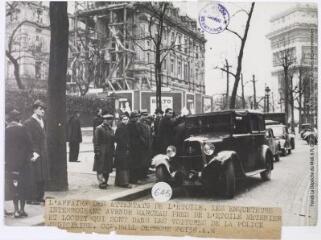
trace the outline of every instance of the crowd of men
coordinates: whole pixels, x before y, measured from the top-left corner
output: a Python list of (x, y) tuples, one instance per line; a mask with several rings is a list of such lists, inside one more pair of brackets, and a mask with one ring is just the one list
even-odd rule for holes
[(93, 170), (97, 172), (97, 178), (99, 182), (99, 187), (103, 189), (107, 188), (109, 175), (115, 166), (116, 170), (116, 174), (115, 185), (122, 187), (131, 188), (132, 184), (138, 183), (146, 178), (148, 173), (152, 157), (157, 154), (166, 152), (166, 148), (170, 145), (177, 145), (179, 133), (178, 127), (180, 126), (181, 118), (175, 117), (172, 109), (167, 108), (164, 117), (162, 110), (157, 109), (154, 116), (147, 115), (147, 112), (126, 112), (121, 115), (114, 133), (113, 126), (114, 116), (101, 110), (97, 110), (97, 115), (93, 122), (93, 138), (95, 157)]
[[(115, 186), (129, 188), (147, 178), (148, 170), (153, 156), (160, 153), (165, 153), (168, 146), (173, 145), (177, 146), (180, 141), (182, 125), (182, 118), (174, 115), (173, 109), (167, 108), (164, 115), (161, 109), (156, 109), (154, 117), (144, 112), (123, 112), (116, 121), (113, 115), (101, 109), (98, 110), (93, 121), (93, 133), (94, 157), (93, 171), (97, 172), (99, 188), (106, 189), (108, 185), (109, 174), (116, 168)], [(45, 106), (42, 101), (36, 100), (32, 107), (33, 112), (30, 118), (21, 123), (21, 114), (16, 109), (6, 112), (5, 147), (5, 200), (13, 200), (15, 218), (26, 217), (25, 204), (39, 204), (44, 203), (45, 186), (50, 180), (50, 168), (47, 153), (45, 125), (44, 120)], [(67, 122), (66, 134), (69, 145), (69, 162), (78, 162), (79, 146), (82, 141), (81, 125), (79, 112), (75, 111)]]

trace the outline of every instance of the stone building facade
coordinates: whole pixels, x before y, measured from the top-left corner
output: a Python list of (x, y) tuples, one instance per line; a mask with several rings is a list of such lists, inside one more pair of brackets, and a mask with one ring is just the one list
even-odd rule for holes
[(284, 91), (285, 87), (284, 72), (282, 65), (286, 60), (289, 67), (289, 78), (293, 77), (293, 90), (296, 86), (298, 91), (301, 89), (303, 95), (301, 104), (304, 106), (305, 115), (302, 121), (305, 122), (309, 120), (309, 112), (314, 114), (316, 117), (317, 101), (318, 59), (318, 16), (317, 5), (313, 3), (299, 3), (285, 11), (272, 17), (270, 21), (271, 25), (271, 31), (267, 36), (271, 43), (271, 47), (273, 55), (273, 69), (272, 76), (276, 78), (278, 82), (279, 100), (281, 107), (280, 111), (284, 111)]
[[(103, 87), (109, 91), (130, 90), (151, 90), (155, 88), (155, 72), (154, 68), (155, 60), (155, 46), (152, 39), (147, 37), (150, 33), (153, 37), (156, 35), (156, 24), (152, 24), (151, 20), (156, 22), (154, 14), (157, 6), (144, 3), (134, 2), (96, 2), (76, 11), (75, 16), (78, 22), (86, 24), (87, 34), (91, 32), (91, 36), (88, 42), (93, 42), (100, 48), (100, 53), (103, 57), (103, 67), (100, 79), (94, 83), (94, 87)], [(162, 57), (166, 55), (162, 63), (162, 87), (175, 91), (185, 91), (194, 93), (205, 94), (205, 79), (204, 68), (205, 44), (206, 40), (197, 27), (196, 21), (186, 16), (180, 16), (178, 7), (176, 8), (170, 3), (164, 20), (165, 29), (163, 34), (162, 43), (163, 47), (172, 47), (173, 51), (163, 52)]]
[[(11, 46), (11, 55), (18, 61), (19, 67), (19, 74), (23, 85), (27, 88), (31, 88), (35, 87), (40, 88), (45, 88), (47, 84), (47, 80), (49, 65), (50, 35), (49, 24), (49, 19), (48, 15), (49, 11), (48, 4), (41, 2), (8, 2), (7, 8), (6, 27), (6, 50), (9, 51), (9, 46)], [(17, 84), (15, 79), (13, 63), (6, 56), (6, 86), (16, 88)]]

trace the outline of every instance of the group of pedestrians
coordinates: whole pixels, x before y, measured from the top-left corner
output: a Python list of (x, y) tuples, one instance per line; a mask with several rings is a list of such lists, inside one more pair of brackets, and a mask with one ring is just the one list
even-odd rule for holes
[(101, 189), (107, 188), (109, 175), (115, 166), (116, 170), (115, 186), (131, 188), (132, 184), (136, 184), (147, 178), (148, 170), (153, 156), (157, 154), (166, 152), (166, 148), (170, 145), (177, 145), (177, 128), (180, 122), (180, 118), (174, 117), (173, 109), (167, 108), (164, 117), (162, 110), (157, 109), (154, 116), (150, 116), (145, 112), (138, 112), (134, 111), (129, 114), (126, 112), (121, 115), (115, 131), (113, 131), (113, 127), (114, 116), (108, 113), (99, 110), (93, 122), (93, 139), (95, 156), (93, 170), (97, 172), (97, 178)]
[(46, 139), (45, 126), (43, 118), (45, 111), (45, 106), (42, 101), (36, 100), (33, 105), (33, 113), (31, 117), (26, 120), (22, 125), (21, 120), (21, 113), (14, 109), (7, 113), (6, 114), (5, 145), (5, 201), (13, 200), (14, 212), (13, 214), (15, 218), (27, 217), (28, 216), (25, 210), (25, 203), (34, 204), (40, 204), (44, 202), (44, 196), (45, 186), (50, 179), (48, 159), (47, 158)]
[[(144, 112), (126, 112), (121, 114), (115, 130), (115, 119), (113, 115), (101, 109), (98, 110), (93, 121), (93, 132), (94, 160), (93, 169), (97, 174), (99, 188), (106, 189), (108, 185), (109, 174), (116, 168), (115, 186), (131, 188), (133, 184), (138, 184), (147, 177), (152, 157), (157, 154), (166, 152), (167, 145), (177, 145), (178, 130), (180, 125), (179, 119), (173, 115), (173, 109), (167, 108), (164, 117), (162, 110), (157, 109), (153, 117)], [(45, 106), (42, 101), (36, 100), (33, 105), (33, 115), (21, 124), (21, 113), (14, 109), (6, 113), (5, 146), (5, 200), (13, 200), (15, 218), (26, 217), (25, 204), (39, 204), (44, 203), (44, 196), (45, 188), (50, 179), (49, 162), (47, 156), (46, 135), (44, 119)], [(82, 141), (80, 118), (79, 112), (75, 111), (68, 121), (66, 134), (69, 145), (69, 162), (78, 162), (79, 146)]]

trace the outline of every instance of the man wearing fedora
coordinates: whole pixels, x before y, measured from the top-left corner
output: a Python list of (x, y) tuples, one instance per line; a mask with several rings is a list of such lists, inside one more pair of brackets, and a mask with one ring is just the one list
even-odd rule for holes
[(40, 100), (36, 100), (33, 105), (33, 115), (23, 123), (27, 131), (32, 143), (33, 157), (32, 156), (33, 161), (30, 167), (30, 174), (32, 178), (32, 199), (36, 200), (28, 203), (32, 204), (39, 204), (44, 202), (44, 197), (45, 185), (48, 181), (50, 177), (49, 170), (49, 164), (47, 154), (46, 137), (44, 119), (45, 111), (45, 107), (44, 103)]
[(102, 117), (104, 122), (96, 128), (95, 133), (95, 156), (93, 170), (97, 172), (97, 177), (99, 184), (99, 189), (106, 189), (108, 185), (107, 183), (109, 176), (113, 169), (113, 161), (115, 149), (114, 143), (115, 141), (114, 132), (112, 128), (113, 119), (113, 115), (106, 113), (104, 113)]

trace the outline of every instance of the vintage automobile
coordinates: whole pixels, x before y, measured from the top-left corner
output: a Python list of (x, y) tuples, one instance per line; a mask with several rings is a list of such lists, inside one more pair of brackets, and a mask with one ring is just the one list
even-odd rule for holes
[(317, 129), (315, 128), (312, 129), (314, 130), (306, 130), (303, 134), (303, 140), (305, 140), (308, 144), (312, 145), (316, 145), (318, 142), (318, 136)]
[(209, 193), (218, 193), (226, 197), (230, 198), (234, 197), (236, 181), (247, 176), (251, 176), (260, 173), (262, 180), (270, 180), (273, 167), (273, 154), (270, 148), (265, 142), (265, 130), (264, 115), (258, 112), (247, 110), (228, 110), (224, 111), (192, 115), (185, 117), (185, 137), (180, 146), (175, 146), (181, 149), (176, 156), (163, 161), (157, 161), (156, 168), (156, 179), (170, 183), (175, 182), (184, 185), (194, 184), (197, 185), (201, 184)]
[(291, 153), (292, 148), (290, 138), (287, 127), (285, 125), (281, 124), (277, 124), (275, 125), (266, 125), (266, 127), (272, 129), (275, 137), (278, 142), (280, 149), (281, 155), (284, 156)]
[(265, 122), (266, 126), (269, 125), (283, 125), (286, 129), (287, 135), (288, 140), (289, 138), (289, 144), (290, 142), (291, 149), (295, 149), (295, 135), (291, 133), (289, 133), (286, 116), (284, 112), (267, 112), (269, 113), (264, 113), (265, 118)]
[(300, 128), (300, 136), (303, 140), (304, 138), (304, 136), (305, 132), (310, 131), (312, 131), (312, 127), (311, 124), (307, 123), (303, 124), (302, 124)]
[(281, 152), (280, 147), (280, 143), (276, 137), (274, 136), (273, 129), (269, 128), (266, 128), (265, 136), (266, 142), (267, 146), (268, 145), (272, 152), (274, 157), (274, 161), (276, 161), (276, 162), (280, 161), (280, 154)]

